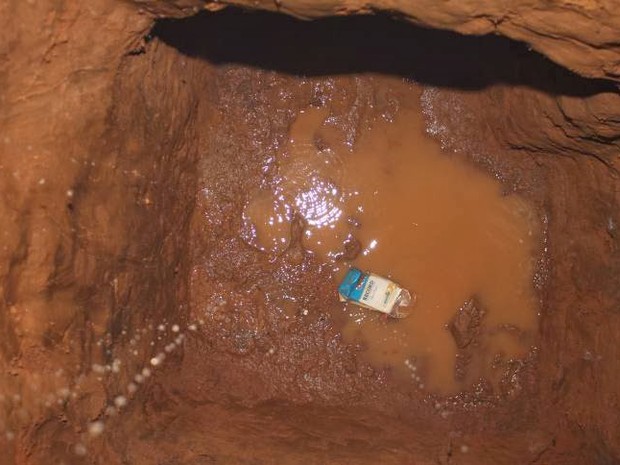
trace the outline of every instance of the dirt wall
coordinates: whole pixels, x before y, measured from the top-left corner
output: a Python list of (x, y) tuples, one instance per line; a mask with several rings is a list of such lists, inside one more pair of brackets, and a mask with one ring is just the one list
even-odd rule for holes
[[(450, 33), (421, 30), (375, 17), (317, 27), (307, 23), (235, 14), (173, 25), (154, 37), (148, 35), (156, 15), (188, 15), (204, 5), (100, 0), (93, 2), (4, 2), (0, 7), (2, 27), (1, 56), (0, 223), (4, 227), (0, 261), (0, 370), (0, 441), (7, 450), (6, 463), (47, 463), (48, 459), (93, 463), (181, 463), (322, 462), (348, 463), (373, 462), (506, 463), (612, 463), (620, 457), (617, 386), (619, 274), (617, 167), (620, 124), (617, 86), (613, 83), (579, 78), (509, 40), (466, 40)], [(370, 384), (371, 372), (340, 385), (334, 377), (333, 387), (377, 394), (375, 399), (332, 402), (343, 397), (320, 389), (308, 395), (299, 384), (263, 390), (269, 377), (256, 353), (246, 356), (223, 343), (221, 325), (187, 341), (187, 349), (171, 355), (172, 363), (135, 397), (123, 414), (110, 419), (104, 414), (156, 352), (158, 322), (184, 324), (190, 312), (191, 244), (190, 226), (205, 205), (196, 207), (199, 159), (214, 153), (214, 129), (223, 118), (218, 92), (236, 96), (229, 104), (241, 115), (246, 105), (257, 106), (255, 118), (235, 130), (263, 128), (265, 140), (282, 136), (289, 110), (311, 98), (308, 88), (326, 78), (330, 74), (351, 74), (339, 84), (345, 112), (359, 94), (364, 71), (412, 76), (424, 86), (429, 130), (449, 148), (501, 178), (507, 190), (526, 194), (546, 213), (548, 260), (540, 284), (545, 296), (535, 380), (526, 392), (534, 401), (474, 414), (477, 426), (464, 442), (458, 420), (434, 419), (420, 400), (381, 395), (391, 384)], [(617, 51), (613, 42), (614, 15), (582, 6), (560, 6), (564, 20), (543, 21), (550, 10), (539, 9), (536, 16), (518, 13), (504, 18), (490, 6), (456, 12), (417, 4), (401, 11), (415, 22), (474, 34), (496, 31), (528, 42), (554, 60), (587, 76), (617, 78)], [(286, 12), (308, 17), (376, 9), (368, 7), (311, 4), (278, 5)], [(242, 153), (231, 150), (220, 165), (229, 175), (246, 174)], [(338, 334), (328, 321), (317, 321), (313, 329), (322, 347)], [(86, 424), (106, 417), (106, 435), (85, 443)], [(313, 45), (326, 57), (309, 67), (299, 48)], [(338, 341), (331, 356), (339, 360), (354, 360), (352, 349)], [(367, 56), (352, 61), (341, 58), (365, 40)], [(274, 105), (278, 86), (292, 91), (291, 100)], [(511, 427), (511, 414), (521, 407), (527, 412)], [(270, 111), (283, 115), (281, 120), (261, 124)], [(569, 23), (581, 25), (564, 34), (555, 29)], [(76, 445), (88, 446), (89, 455), (76, 454)], [(299, 328), (301, 346), (311, 337)], [(325, 40), (324, 29), (341, 32)], [(459, 452), (465, 441), (474, 453)], [(261, 308), (249, 306), (249, 319)], [(197, 366), (210, 376), (195, 376)], [(244, 34), (254, 37), (247, 49)], [(232, 255), (219, 254), (222, 264)]]

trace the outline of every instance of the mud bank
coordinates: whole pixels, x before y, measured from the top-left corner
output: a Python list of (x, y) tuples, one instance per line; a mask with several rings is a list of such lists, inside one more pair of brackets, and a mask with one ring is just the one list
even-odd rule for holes
[[(4, 235), (0, 258), (3, 298), (0, 310), (0, 438), (6, 463), (377, 463), (615, 463), (620, 457), (617, 386), (620, 270), (618, 242), (618, 94), (616, 84), (579, 77), (508, 39), (464, 37), (375, 17), (328, 19), (308, 24), (282, 16), (233, 11), (158, 22), (129, 3), (102, 1), (83, 6), (5, 5), (12, 15), (3, 68), (0, 217)], [(527, 355), (502, 366), (503, 390), (469, 388), (450, 396), (415, 389), (359, 356), (363, 348), (343, 338), (337, 298), (326, 298), (324, 290), (335, 286), (331, 272), (302, 248), (273, 259), (240, 239), (242, 213), (249, 194), (263, 182), (265, 161), (286, 142), (295, 117), (305, 108), (325, 106), (352, 144), (386, 111), (398, 112), (399, 98), (385, 98), (393, 79), (406, 81), (418, 94), (428, 131), (444, 148), (445, 156), (458, 159), (499, 180), (505, 195), (518, 195), (532, 205), (543, 231), (532, 285), (540, 302), (537, 330)]]

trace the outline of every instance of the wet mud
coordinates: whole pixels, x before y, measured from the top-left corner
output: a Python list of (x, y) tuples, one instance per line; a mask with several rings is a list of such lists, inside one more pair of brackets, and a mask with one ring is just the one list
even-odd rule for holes
[[(578, 78), (509, 41), (422, 30), (381, 17), (306, 23), (271, 15), (225, 12), (181, 20), (162, 20), (124, 60), (114, 84), (114, 105), (107, 110), (105, 140), (95, 160), (82, 160), (81, 183), (56, 195), (64, 210), (57, 220), (77, 239), (74, 262), (51, 280), (58, 284), (47, 321), (31, 317), (40, 307), (21, 304), (19, 278), (11, 282), (11, 312), (0, 314), (0, 325), (10, 328), (0, 347), (21, 363), (2, 386), (0, 428), (9, 463), (127, 463), (158, 464), (249, 463), (575, 463), (613, 463), (618, 458), (620, 425), (614, 415), (617, 346), (609, 343), (618, 327), (617, 179), (605, 152), (584, 156), (584, 141), (550, 129), (558, 113), (610, 91), (607, 84)], [(337, 285), (350, 265), (390, 277), (417, 296), (408, 317), (396, 320), (338, 301)], [(54, 256), (58, 264), (70, 255), (64, 247)]]
[[(396, 322), (350, 305), (337, 312), (345, 340), (365, 346), (364, 356), (379, 368), (387, 367), (416, 381), (415, 386), (448, 393), (471, 387), (473, 381), (489, 381), (492, 360), (522, 359), (532, 346), (538, 307), (534, 286), (534, 273), (538, 254), (542, 253), (540, 227), (531, 208), (517, 196), (502, 195), (500, 183), (440, 151), (439, 144), (425, 134), (420, 101), (421, 89), (412, 83), (375, 77), (373, 99), (380, 104), (360, 105), (359, 113), (370, 113), (373, 106), (380, 107), (378, 117), (361, 123), (357, 141), (347, 145), (346, 134), (351, 130), (329, 111), (330, 100), (321, 107), (309, 107), (297, 116), (291, 127), (289, 141), (265, 168), (267, 175), (260, 182), (266, 186), (251, 194), (243, 212), (245, 241), (276, 259), (291, 247), (293, 221), (301, 221), (301, 253), (308, 253), (324, 267), (331, 267), (334, 280), (324, 293), (334, 299), (334, 290), (349, 266), (361, 267), (394, 279), (416, 296), (409, 318)], [(458, 385), (454, 370), (458, 340), (446, 328), (455, 311), (473, 296), (487, 303), (484, 324), (479, 323), (476, 345), (487, 345), (489, 353), (469, 361), (468, 384)], [(392, 108), (380, 108), (386, 100)], [(461, 379), (467, 370), (461, 365)]]

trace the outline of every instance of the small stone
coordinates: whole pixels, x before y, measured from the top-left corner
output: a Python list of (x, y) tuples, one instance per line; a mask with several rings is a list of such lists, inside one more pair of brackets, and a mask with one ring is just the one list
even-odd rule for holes
[(85, 446), (83, 444), (79, 443), (75, 445), (74, 449), (74, 453), (79, 456), (85, 456), (87, 452), (87, 450)]
[(115, 373), (119, 373), (120, 372), (121, 360), (117, 359), (115, 359), (112, 364), (111, 370)]
[(88, 432), (91, 436), (95, 437), (103, 433), (105, 427), (103, 422), (101, 421), (97, 421), (90, 423), (88, 426)]
[(170, 353), (171, 352), (175, 349), (176, 345), (173, 343), (169, 344), (168, 344), (164, 349), (166, 353)]

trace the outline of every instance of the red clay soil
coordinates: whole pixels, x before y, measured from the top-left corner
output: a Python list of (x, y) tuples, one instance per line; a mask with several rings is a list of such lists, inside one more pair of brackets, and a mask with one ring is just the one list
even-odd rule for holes
[[(280, 16), (227, 12), (160, 22), (148, 36), (153, 18), (128, 3), (101, 0), (84, 4), (34, 6), (24, 2), (0, 6), (15, 19), (4, 48), (9, 59), (0, 72), (3, 84), (0, 153), (0, 220), (4, 233), (0, 255), (2, 300), (0, 314), (0, 443), (2, 464), (92, 463), (119, 464), (311, 463), (611, 464), (620, 462), (619, 396), (620, 272), (618, 156), (620, 98), (615, 84), (578, 77), (508, 39), (463, 37), (447, 32), (420, 29), (384, 18), (340, 18), (307, 23)], [(506, 192), (517, 192), (533, 203), (545, 227), (538, 272), (533, 283), (541, 299), (540, 330), (529, 358), (506, 365), (503, 390), (473, 389), (449, 398), (421, 393), (358, 359), (360, 347), (344, 343), (339, 332), (338, 299), (324, 295), (335, 284), (329, 271), (298, 246), (274, 260), (246, 245), (239, 236), (242, 208), (250, 192), (262, 181), (264, 162), (286, 138), (295, 113), (311, 105), (328, 107), (341, 132), (353, 141), (383, 110), (386, 75), (407, 78), (420, 93), (429, 131), (455, 157), (462, 157), (500, 179)], [(290, 297), (299, 304), (289, 307), (278, 296)]]

